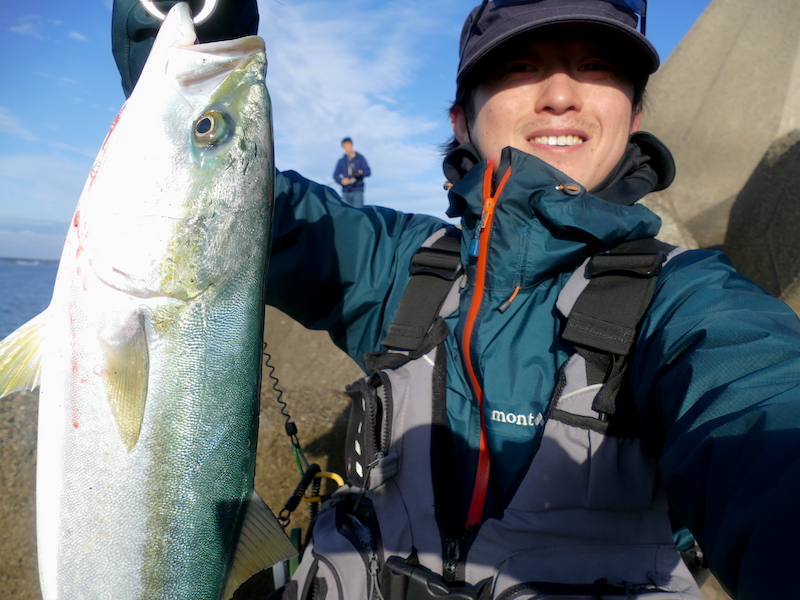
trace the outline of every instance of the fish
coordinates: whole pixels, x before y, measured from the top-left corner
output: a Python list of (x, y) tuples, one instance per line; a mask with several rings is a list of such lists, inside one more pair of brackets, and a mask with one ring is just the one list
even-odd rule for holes
[(265, 83), (266, 60), (264, 40), (254, 35), (231, 41), (198, 44), (187, 3), (176, 3), (163, 23), (136, 87), (112, 123), (86, 181), (66, 237), (49, 308), (0, 342), (0, 395), (39, 387), (36, 511), (40, 584), (44, 600), (101, 599), (227, 599), (248, 576), (297, 554), (293, 544), (253, 488), (258, 424), (264, 314), (263, 295), (273, 210), (274, 170), (270, 99)]

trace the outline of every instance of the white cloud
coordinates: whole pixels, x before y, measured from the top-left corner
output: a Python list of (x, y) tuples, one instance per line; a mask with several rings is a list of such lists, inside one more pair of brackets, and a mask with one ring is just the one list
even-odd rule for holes
[(40, 33), (37, 27), (32, 23), (29, 22), (25, 23), (21, 23), (15, 26), (12, 26), (7, 29), (10, 31), (21, 35), (30, 36), (44, 41), (44, 36)]
[[(443, 216), (447, 198), (441, 186), (443, 178), (435, 143), (447, 136), (443, 105), (425, 113), (409, 106), (408, 89), (418, 82), (421, 68), (439, 59), (426, 53), (425, 37), (454, 29), (452, 22), (442, 27), (441, 16), (462, 0), (441, 0), (443, 9), (431, 17), (429, 8), (415, 0), (399, 0), (377, 3), (367, 0), (300, 0), (287, 3), (261, 0), (261, 33), (267, 42), (269, 62), (268, 84), (274, 101), (278, 167), (295, 170), (320, 183), (331, 183), (331, 173), (341, 153), (339, 142), (347, 134), (356, 140), (356, 148), (368, 157), (374, 174), (367, 182), (366, 203), (377, 203), (409, 212), (426, 212)], [(50, 143), (53, 153), (0, 157), (0, 215), (70, 219), (97, 148), (86, 149), (56, 141)], [(12, 114), (0, 108), (0, 130), (21, 137), (32, 136)], [(37, 75), (71, 86), (80, 83), (66, 76), (38, 71)], [(70, 152), (69, 158), (60, 157), (61, 150)]]
[(0, 106), (0, 132), (29, 141), (37, 141), (37, 137), (28, 130), (9, 110), (2, 106)]
[(41, 33), (39, 27), (42, 22), (42, 18), (37, 15), (30, 14), (19, 18), (18, 24), (8, 28), (8, 30), (18, 34), (33, 37), (40, 40), (44, 40), (45, 38)]
[(401, 100), (411, 84), (415, 84), (420, 66), (437, 59), (425, 54), (425, 37), (436, 33), (444, 17), (432, 15), (428, 4), (414, 1), (396, 1), (378, 4), (364, 0), (342, 0), (335, 3), (321, 0), (284, 4), (263, 1), (259, 3), (261, 18), (260, 34), (266, 41), (269, 64), (267, 82), (273, 101), (278, 168), (296, 170), (305, 176), (322, 183), (331, 183), (335, 163), (341, 155), (340, 140), (346, 136), (352, 137), (356, 147), (369, 161), (374, 174), (367, 182), (366, 200), (406, 211), (434, 212), (441, 215), (446, 207), (446, 198), (442, 189), (441, 161), (431, 137), (441, 141), (447, 135), (438, 133), (445, 123), (445, 112), (414, 112)]
[(68, 37), (79, 41), (90, 41), (88, 40), (90, 39), (76, 31), (71, 31), (68, 33)]

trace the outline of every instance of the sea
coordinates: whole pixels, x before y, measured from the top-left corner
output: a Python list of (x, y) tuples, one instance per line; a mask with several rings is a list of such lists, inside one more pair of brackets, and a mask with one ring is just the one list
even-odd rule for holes
[(56, 277), (58, 266), (58, 261), (46, 261), (0, 258), (0, 339), (4, 338), (32, 318), (44, 310), (49, 305)]

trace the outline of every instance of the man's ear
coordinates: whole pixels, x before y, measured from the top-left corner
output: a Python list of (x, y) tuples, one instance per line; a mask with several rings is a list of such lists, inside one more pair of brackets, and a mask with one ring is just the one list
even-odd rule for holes
[(450, 116), (451, 126), (456, 140), (460, 143), (466, 143), (471, 142), (469, 134), (469, 130), (465, 113), (462, 107), (458, 106), (454, 106), (450, 112)]
[(639, 129), (642, 116), (642, 111), (638, 111), (634, 116), (631, 127), (630, 134), (636, 133)]

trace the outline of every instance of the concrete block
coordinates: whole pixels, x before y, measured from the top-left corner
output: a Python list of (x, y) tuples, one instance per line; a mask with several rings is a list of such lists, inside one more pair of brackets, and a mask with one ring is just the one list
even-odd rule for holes
[(699, 247), (698, 242), (689, 230), (680, 220), (675, 212), (674, 208), (666, 197), (661, 196), (657, 194), (650, 194), (644, 198), (639, 202), (658, 215), (662, 221), (662, 225), (657, 237), (660, 240), (667, 243), (689, 249), (695, 249)]
[(738, 194), (773, 140), (800, 126), (800, 3), (795, 0), (774, 0), (766, 3), (749, 0), (714, 0), (651, 80), (642, 128), (653, 133), (665, 142), (675, 156), (677, 168), (676, 180), (670, 188), (658, 194), (672, 203), (679, 218), (704, 247), (723, 243), (729, 204)]
[(800, 231), (800, 129), (796, 129), (772, 144), (737, 198), (732, 208), (724, 249), (738, 270), (776, 296), (780, 297), (789, 304), (796, 312), (800, 312)]

